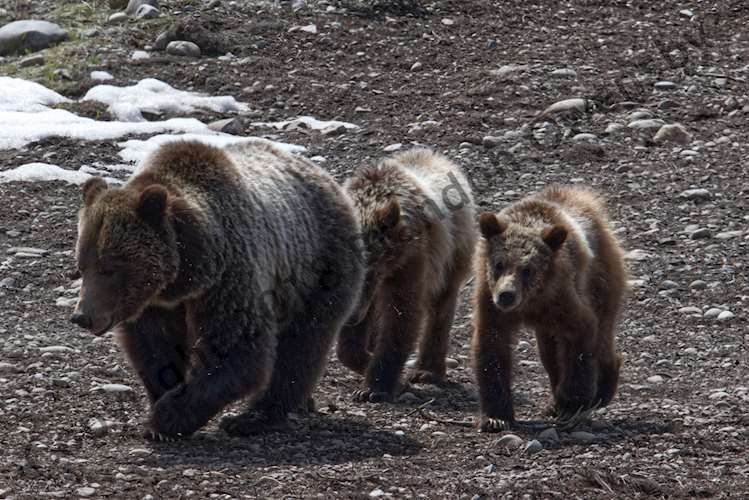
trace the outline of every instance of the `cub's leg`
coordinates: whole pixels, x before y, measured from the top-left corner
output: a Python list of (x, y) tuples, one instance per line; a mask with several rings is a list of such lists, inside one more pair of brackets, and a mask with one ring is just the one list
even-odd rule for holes
[(171, 310), (151, 307), (146, 309), (136, 322), (124, 324), (117, 333), (118, 340), (145, 387), (152, 405), (167, 392), (183, 382), (185, 373), (189, 360), (187, 341), (187, 330), (184, 305)]
[(603, 407), (610, 403), (616, 394), (618, 385), (621, 362), (621, 358), (617, 352), (613, 321), (603, 321), (599, 335), (599, 343), (597, 357), (598, 373), (596, 394), (593, 403)]
[(513, 362), (514, 333), (519, 326), (519, 319), (511, 314), (502, 314), (495, 308), (489, 292), (485, 287), (478, 285), (474, 302), (474, 334), (472, 340), (472, 355), (479, 392), (481, 411), (480, 432), (497, 432), (511, 428), (514, 423), (514, 414), (511, 390)]
[(424, 323), (423, 305), (425, 288), (423, 284), (420, 269), (403, 274), (397, 279), (388, 280), (378, 291), (378, 303), (373, 305), (378, 307), (377, 313), (379, 322), (378, 340), (367, 368), (363, 387), (353, 393), (354, 400), (373, 402), (391, 401), (398, 387), (402, 370)]
[(550, 329), (544, 328), (537, 328), (536, 333), (539, 355), (549, 378), (551, 394), (551, 401), (544, 413), (552, 415), (556, 413), (554, 398), (560, 378), (560, 369), (558, 361), (558, 350), (557, 341)]
[(450, 286), (441, 292), (428, 306), (426, 315), (427, 317), (425, 327), (422, 334), (419, 350), (419, 357), (415, 369), (408, 380), (413, 383), (440, 384), (446, 376), (446, 369), (445, 360), (449, 346), (449, 333), (451, 329), (457, 304), (458, 287)]
[(560, 346), (557, 357), (560, 368), (560, 380), (556, 388), (555, 395), (556, 404), (561, 419), (566, 420), (578, 413), (592, 407), (596, 389), (596, 366), (595, 357), (597, 353), (597, 320), (589, 311), (584, 310), (577, 312), (570, 312), (571, 318), (570, 323), (560, 339)]

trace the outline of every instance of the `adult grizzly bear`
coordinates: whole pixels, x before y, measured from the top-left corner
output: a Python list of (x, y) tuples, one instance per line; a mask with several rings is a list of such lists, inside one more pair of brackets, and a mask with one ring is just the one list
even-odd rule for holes
[(375, 165), (360, 169), (346, 182), (345, 187), (355, 206), (361, 224), (368, 256), (367, 276), (360, 304), (349, 323), (342, 331), (337, 347), (339, 359), (349, 368), (365, 376), (364, 385), (354, 393), (354, 398), (361, 401), (377, 402), (391, 399), (397, 390), (401, 372), (417, 338), (421, 340), (416, 368), (409, 379), (413, 382), (438, 383), (446, 376), (445, 361), (458, 293), (470, 274), (471, 260), (478, 234), (470, 186), (459, 167), (440, 154), (420, 148), (398, 154)]
[(512, 205), (497, 214), (487, 212), (480, 215), (481, 240), (475, 258), (476, 287), (474, 301), (474, 331), (472, 351), (480, 393), (482, 418), (481, 431), (494, 432), (512, 427), (514, 420), (511, 391), (512, 359), (515, 333), (522, 324), (535, 330), (540, 356), (549, 377), (556, 410), (562, 420), (568, 420), (578, 412), (609, 404), (616, 392), (621, 362), (616, 350), (615, 327), (626, 286), (626, 274), (621, 249), (609, 226), (603, 201), (596, 193), (582, 187), (552, 187)]
[(259, 140), (222, 150), (195, 142), (176, 142), (162, 146), (147, 161), (137, 175), (121, 188), (109, 189), (99, 177), (88, 180), (83, 187), (84, 205), (79, 214), (77, 260), (83, 283), (77, 308), (71, 320), (98, 336), (115, 327), (117, 337), (146, 388), (152, 404), (147, 438), (170, 439), (189, 436), (229, 403), (244, 397), (251, 397), (250, 409), (236, 417), (223, 419), (220, 426), (231, 435), (245, 435), (285, 426), (288, 413), (304, 406), (324, 368), (331, 343), (356, 304), (364, 278), (365, 252), (351, 203), (331, 177), (310, 162), (277, 149), (268, 141)]

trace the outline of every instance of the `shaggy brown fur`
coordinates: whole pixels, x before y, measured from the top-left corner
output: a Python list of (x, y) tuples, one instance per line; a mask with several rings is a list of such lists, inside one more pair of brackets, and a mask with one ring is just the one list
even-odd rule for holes
[(609, 226), (603, 200), (592, 191), (578, 187), (552, 187), (510, 206), (497, 215), (487, 212), (480, 215), (481, 238), (475, 257), (476, 288), (474, 300), (474, 331), (472, 353), (480, 393), (483, 431), (497, 431), (511, 427), (514, 421), (511, 391), (512, 358), (516, 332), (523, 324), (535, 330), (541, 359), (548, 374), (556, 408), (563, 420), (579, 411), (609, 404), (616, 392), (621, 361), (616, 349), (615, 327), (626, 286), (626, 273), (621, 249)]
[(83, 280), (79, 304), (71, 320), (99, 335), (115, 327), (118, 339), (145, 386), (152, 403), (148, 437), (166, 440), (191, 435), (227, 404), (247, 396), (252, 402), (246, 413), (221, 421), (223, 430), (240, 436), (285, 426), (287, 414), (305, 405), (325, 365), (330, 345), (357, 302), (363, 281), (365, 258), (360, 232), (350, 201), (331, 177), (313, 164), (279, 150), (266, 141), (256, 141), (222, 150), (190, 141), (163, 145), (124, 187), (109, 190), (102, 179), (91, 179), (83, 187), (84, 206), (79, 213), (78, 264)]
[(474, 206), (469, 185), (459, 168), (443, 156), (425, 149), (416, 149), (396, 155), (375, 166), (361, 169), (346, 183), (345, 187), (357, 210), (368, 254), (367, 278), (359, 307), (341, 334), (337, 350), (340, 361), (365, 377), (363, 387), (354, 394), (355, 399), (374, 402), (391, 399), (397, 390), (401, 371), (417, 339), (421, 338), (417, 365), (411, 376), (411, 382), (439, 383), (446, 375), (445, 360), (458, 292), (470, 273), (470, 262), (477, 235), (474, 219)]

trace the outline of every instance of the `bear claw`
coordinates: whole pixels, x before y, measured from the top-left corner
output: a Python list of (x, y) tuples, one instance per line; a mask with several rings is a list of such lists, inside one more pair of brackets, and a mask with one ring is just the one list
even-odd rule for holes
[(151, 430), (147, 430), (143, 436), (147, 440), (155, 442), (175, 442), (183, 437), (181, 435), (175, 436), (170, 436)]
[(512, 423), (506, 420), (495, 418), (483, 417), (480, 423), (479, 431), (483, 433), (495, 433), (512, 429)]

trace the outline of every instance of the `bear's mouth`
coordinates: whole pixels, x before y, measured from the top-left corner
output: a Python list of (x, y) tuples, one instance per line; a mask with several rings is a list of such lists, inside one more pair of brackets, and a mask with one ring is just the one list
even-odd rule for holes
[(114, 319), (111, 319), (106, 327), (102, 329), (96, 330), (92, 329), (91, 332), (94, 336), (99, 337), (101, 336), (112, 329), (115, 325), (115, 323)]

